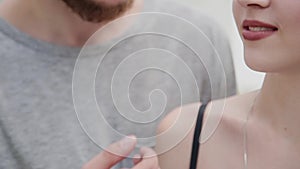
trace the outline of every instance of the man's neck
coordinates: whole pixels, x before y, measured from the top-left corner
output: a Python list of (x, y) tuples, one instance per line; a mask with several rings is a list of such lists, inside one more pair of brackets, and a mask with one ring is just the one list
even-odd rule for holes
[[(21, 0), (4, 0), (0, 5), (0, 17), (1, 17), (21, 31), (37, 39), (56, 44), (60, 45), (80, 47), (90, 38), (92, 34), (109, 22), (107, 21), (96, 23), (88, 22), (83, 20), (76, 14), (71, 11), (66, 5), (63, 1), (57, 0), (29, 0), (25, 1)], [(136, 0), (133, 5), (124, 15), (138, 12), (141, 8), (142, 4), (142, 0)], [(116, 32), (111, 32), (112, 36), (123, 31), (124, 27), (120, 27), (118, 31), (114, 29)]]

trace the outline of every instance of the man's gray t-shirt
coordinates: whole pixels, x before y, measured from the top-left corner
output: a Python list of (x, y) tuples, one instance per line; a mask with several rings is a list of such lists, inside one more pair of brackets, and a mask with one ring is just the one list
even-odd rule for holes
[[(157, 12), (149, 20), (137, 23), (120, 37), (97, 47), (97, 51), (102, 51), (103, 58), (95, 76), (94, 86), (95, 99), (104, 116), (106, 124), (122, 135), (134, 134), (141, 138), (153, 138), (138, 144), (149, 146), (155, 146), (154, 140), (156, 125), (167, 112), (182, 104), (201, 101), (206, 102), (210, 100), (232, 95), (236, 93), (235, 78), (230, 48), (223, 32), (211, 19), (189, 8), (171, 1), (152, 0), (145, 1), (143, 12)], [(0, 168), (19, 168), (30, 169), (45, 168), (49, 169), (68, 168), (79, 168), (90, 159), (101, 151), (96, 141), (89, 138), (94, 136), (104, 140), (107, 144), (119, 138), (114, 137), (105, 126), (94, 131), (84, 131), (79, 123), (81, 119), (83, 124), (99, 126), (99, 120), (91, 118), (86, 114), (87, 118), (79, 119), (75, 111), (74, 100), (74, 90), (72, 82), (74, 67), (80, 51), (79, 48), (60, 46), (37, 40), (20, 31), (0, 18), (0, 157)], [(115, 104), (130, 103), (137, 111), (145, 112), (154, 105), (161, 104), (162, 98), (166, 98), (166, 104), (162, 114), (157, 114), (157, 118), (146, 121), (151, 114), (142, 114), (146, 120), (139, 123), (123, 115)], [(158, 12), (172, 14), (168, 17), (178, 16), (185, 19), (201, 30), (210, 41), (206, 41), (196, 36), (193, 32), (174, 24), (171, 20), (164, 22), (156, 18)], [(124, 86), (126, 79), (125, 75), (141, 64), (149, 65), (142, 71), (137, 72), (128, 85), (128, 92), (126, 96), (128, 100), (124, 101), (125, 96), (117, 93), (112, 97), (112, 88), (117, 91)], [(179, 40), (170, 36), (163, 36), (169, 33), (175, 35), (203, 48), (199, 59), (192, 50)], [(185, 77), (183, 67), (190, 69), (193, 78)], [(129, 56), (136, 57), (137, 62), (130, 62)], [(161, 66), (174, 74), (170, 74), (161, 70)], [(157, 69), (150, 66), (157, 63), (161, 65)], [(152, 94), (162, 90), (164, 94)], [(197, 84), (197, 88), (193, 87), (194, 79)], [(160, 35), (156, 32), (165, 32)], [(120, 76), (115, 76), (118, 71)], [(93, 56), (87, 56), (87, 60)], [(122, 68), (125, 63), (129, 64)], [(215, 48), (209, 47), (212, 44)], [(183, 86), (178, 86), (178, 82)], [(142, 60), (139, 55), (143, 56)]]

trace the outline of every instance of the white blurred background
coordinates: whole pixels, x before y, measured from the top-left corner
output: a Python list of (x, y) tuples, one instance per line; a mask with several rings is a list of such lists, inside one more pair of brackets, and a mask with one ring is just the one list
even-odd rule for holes
[(263, 73), (254, 72), (247, 67), (244, 62), (243, 55), (243, 48), (241, 40), (237, 32), (234, 21), (232, 13), (232, 0), (176, 0), (191, 5), (207, 14), (216, 19), (225, 30), (229, 38), (231, 43), (236, 71), (237, 82), (238, 88), (239, 93), (243, 93), (257, 89), (261, 87), (264, 75)]
[(232, 14), (232, 0), (176, 0), (185, 3), (186, 3), (206, 13), (216, 19), (225, 30), (229, 37), (232, 48), (236, 73), (238, 89), (239, 93), (243, 93), (260, 88), (262, 83), (263, 77), (262, 73), (255, 72), (249, 69), (245, 64), (243, 58), (243, 50), (242, 43), (237, 32), (234, 22)]

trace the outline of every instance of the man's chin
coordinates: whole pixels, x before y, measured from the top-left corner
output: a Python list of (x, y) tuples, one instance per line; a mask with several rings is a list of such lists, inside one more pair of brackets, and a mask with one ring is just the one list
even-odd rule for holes
[[(122, 15), (123, 14), (132, 7), (134, 0), (61, 0), (66, 3), (68, 7), (72, 9), (73, 12), (77, 14), (85, 21), (97, 23), (105, 21), (109, 21), (114, 19)], [(114, 2), (117, 5), (113, 5)], [(108, 3), (110, 4), (105, 4)]]
[(129, 0), (90, 0), (93, 1), (96, 3), (98, 3), (104, 5), (108, 7), (112, 7), (116, 6), (120, 4), (127, 3), (125, 2)]

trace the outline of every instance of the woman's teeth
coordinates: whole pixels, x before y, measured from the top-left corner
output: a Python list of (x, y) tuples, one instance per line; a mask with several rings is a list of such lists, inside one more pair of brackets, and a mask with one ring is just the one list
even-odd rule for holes
[(274, 31), (274, 29), (273, 28), (261, 27), (256, 27), (250, 26), (249, 25), (248, 30), (255, 32), (264, 31)]

